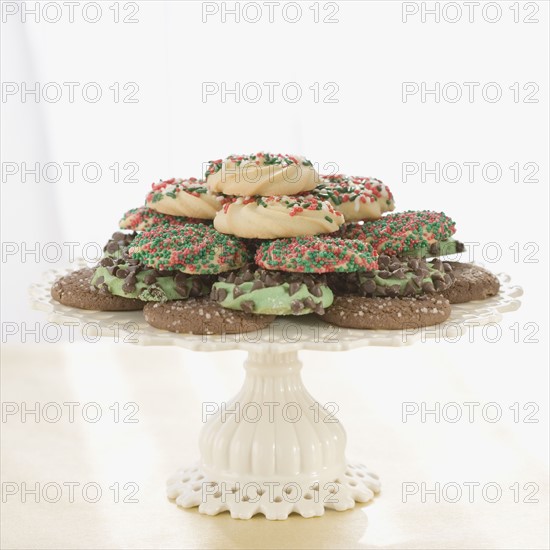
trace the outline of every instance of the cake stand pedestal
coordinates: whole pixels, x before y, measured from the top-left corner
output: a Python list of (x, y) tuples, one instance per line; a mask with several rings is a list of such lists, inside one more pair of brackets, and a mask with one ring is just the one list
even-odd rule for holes
[(269, 519), (286, 519), (293, 511), (307, 518), (322, 515), (325, 507), (343, 511), (354, 507), (356, 501), (367, 502), (380, 490), (379, 478), (360, 463), (348, 463), (345, 456), (346, 434), (340, 422), (328, 411), (322, 408), (304, 387), (300, 373), (302, 366), (295, 351), (268, 354), (251, 350), (245, 363), (246, 377), (240, 392), (222, 408), (208, 418), (199, 438), (201, 458), (199, 464), (179, 470), (168, 482), (168, 496), (182, 507), (198, 506), (201, 513), (212, 515), (228, 510), (233, 518), (248, 519), (259, 512)]
[(326, 508), (341, 510), (353, 508), (356, 502), (368, 502), (380, 489), (380, 481), (363, 463), (348, 462), (345, 455), (346, 435), (343, 427), (333, 415), (318, 404), (305, 388), (300, 375), (301, 365), (297, 354), (298, 350), (339, 351), (372, 345), (393, 346), (409, 345), (420, 339), (456, 339), (474, 327), (500, 322), (503, 313), (517, 310), (522, 288), (511, 285), (508, 275), (500, 274), (501, 289), (497, 296), (483, 301), (453, 306), (450, 318), (436, 327), (404, 331), (343, 329), (326, 324), (312, 316), (279, 318), (269, 327), (258, 333), (216, 336), (182, 335), (156, 329), (146, 323), (141, 312), (95, 312), (66, 307), (54, 301), (49, 294), (55, 278), (66, 274), (71, 270), (52, 270), (30, 288), (34, 307), (46, 311), (51, 322), (79, 321), (88, 325), (95, 324), (100, 335), (121, 338), (126, 333), (128, 342), (143, 345), (173, 345), (197, 351), (247, 350), (249, 354), (245, 363), (246, 377), (240, 392), (228, 403), (214, 411), (205, 411), (207, 418), (199, 439), (200, 461), (179, 470), (168, 480), (168, 496), (182, 507), (199, 507), (199, 512), (212, 515), (228, 510), (233, 518), (248, 519), (259, 513), (270, 519), (285, 519), (294, 512), (305, 517), (321, 516)]

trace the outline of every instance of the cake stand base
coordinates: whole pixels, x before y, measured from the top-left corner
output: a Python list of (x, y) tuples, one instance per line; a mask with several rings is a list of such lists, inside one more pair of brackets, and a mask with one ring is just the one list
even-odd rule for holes
[(380, 483), (377, 476), (369, 471), (364, 464), (347, 462), (345, 458), (346, 434), (341, 424), (329, 411), (318, 404), (304, 387), (300, 374), (301, 365), (296, 352), (263, 353), (251, 351), (245, 364), (246, 376), (243, 386), (237, 396), (210, 416), (206, 422), (199, 440), (201, 459), (198, 464), (177, 471), (168, 481), (167, 495), (183, 508), (198, 507), (200, 513), (212, 515), (227, 511), (236, 519), (249, 519), (259, 513), (271, 520), (284, 520), (293, 512), (305, 517), (322, 516), (326, 508), (342, 511), (355, 507), (355, 502), (369, 502), (380, 489)]
[(233, 519), (249, 519), (258, 514), (262, 514), (269, 520), (285, 520), (292, 512), (307, 518), (323, 515), (325, 508), (341, 511), (353, 508), (356, 502), (364, 503), (370, 501), (380, 490), (380, 483), (377, 475), (370, 472), (363, 463), (349, 463), (345, 471), (338, 477), (329, 481), (312, 479), (308, 481), (300, 480), (290, 480), (275, 484), (272, 479), (258, 479), (245, 482), (212, 479), (197, 465), (179, 470), (167, 481), (167, 496), (183, 508), (198, 507), (200, 514), (215, 515), (228, 510)]

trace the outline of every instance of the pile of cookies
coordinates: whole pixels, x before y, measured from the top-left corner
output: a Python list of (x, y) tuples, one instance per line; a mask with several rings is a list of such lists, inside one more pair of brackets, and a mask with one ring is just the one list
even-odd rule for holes
[(361, 329), (398, 329), (428, 326), (447, 320), (452, 304), (488, 298), (499, 292), (498, 278), (482, 268), (469, 264), (442, 261), (439, 257), (464, 251), (464, 245), (453, 238), (456, 223), (444, 214), (430, 211), (394, 212), (394, 196), (386, 185), (374, 178), (318, 174), (310, 161), (300, 156), (261, 153), (233, 156), (209, 162), (204, 179), (172, 179), (153, 184), (143, 206), (129, 210), (120, 220), (119, 229), (105, 245), (103, 258), (96, 267), (79, 270), (56, 281), (51, 292), (54, 299), (66, 305), (86, 309), (113, 311), (143, 310), (146, 321), (154, 327), (180, 333), (215, 334), (247, 332), (268, 326), (278, 315), (312, 315), (337, 326)]

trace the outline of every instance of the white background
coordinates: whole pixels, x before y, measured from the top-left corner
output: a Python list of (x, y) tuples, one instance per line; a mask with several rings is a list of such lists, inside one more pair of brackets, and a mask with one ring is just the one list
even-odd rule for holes
[[(45, 20), (56, 16), (55, 9), (22, 22), (21, 5), (16, 14), (3, 4), (1, 81), (19, 87), (16, 95), (2, 95), (2, 322), (44, 322), (43, 315), (29, 309), (26, 289), (45, 269), (66, 265), (68, 257), (49, 263), (44, 250), (55, 256), (55, 249), (45, 244), (76, 242), (78, 253), (87, 242), (104, 244), (125, 211), (142, 203), (151, 183), (161, 178), (200, 176), (205, 162), (228, 155), (262, 150), (304, 154), (321, 168), (383, 179), (395, 194), (397, 209), (431, 209), (444, 211), (457, 221), (457, 239), (480, 243), (473, 258), (496, 272), (505, 271), (525, 290), (521, 309), (505, 318), (499, 343), (465, 342), (441, 349), (444, 356), (478, 365), (482, 400), (491, 401), (499, 391), (506, 401), (538, 401), (541, 420), (549, 413), (543, 388), (547, 388), (548, 300), (548, 31), (549, 3), (537, 2), (497, 2), (485, 13), (480, 1), (470, 23), (467, 5), (457, 2), (463, 16), (452, 24), (457, 12), (440, 2), (356, 1), (318, 4), (321, 22), (314, 22), (313, 2), (300, 2), (301, 14), (293, 24), (284, 19), (282, 1), (270, 23), (266, 4), (258, 2), (237, 21), (229, 13), (222, 22), (222, 9), (205, 19), (201, 2), (137, 2), (136, 23), (114, 23), (113, 1), (100, 2), (102, 15), (95, 24), (84, 21), (97, 15), (76, 6), (72, 24), (66, 7), (58, 23)], [(403, 163), (425, 163), (432, 169), (435, 163), (497, 163), (503, 171), (499, 182), (485, 181), (479, 166), (471, 183), (463, 166), (463, 178), (456, 183), (412, 176), (403, 181)], [(99, 163), (104, 176), (96, 183), (86, 182), (77, 167), (75, 181), (70, 183), (67, 170), (56, 184), (7, 172), (20, 163)], [(403, 82), (420, 84), (478, 82), (472, 103), (464, 86), (460, 102), (415, 95), (402, 100)], [(233, 87), (256, 82), (265, 93), (256, 103), (219, 94), (203, 98), (204, 82)], [(22, 84), (43, 86), (51, 82), (59, 84), (65, 93), (57, 103), (20, 97)], [(528, 431), (523, 444), (540, 459), (546, 459), (547, 439), (543, 425), (539, 431)], [(110, 165), (136, 162), (138, 183), (114, 182)], [(114, 102), (111, 87), (117, 81), (121, 88), (130, 81), (138, 85), (137, 103)], [(100, 84), (103, 96), (96, 104), (83, 100), (81, 90), (89, 81)], [(298, 82), (303, 98), (294, 104), (282, 98), (281, 89), (287, 82)], [(523, 169), (516, 184), (510, 166), (536, 163), (535, 183), (523, 181), (527, 174)], [(489, 81), (503, 89), (500, 101), (485, 101), (481, 89)], [(484, 379), (483, 365), (502, 363), (502, 378)], [(335, 103), (322, 102), (324, 83), (336, 83)], [(525, 83), (537, 84), (536, 103), (525, 103)], [(73, 104), (69, 102), (64, 82), (79, 82)], [(279, 82), (273, 103), (269, 101), (264, 82)], [(132, 2), (119, 3), (119, 19), (132, 15)], [(422, 8), (443, 10), (439, 22), (430, 14), (422, 21)], [(316, 102), (309, 86), (320, 83), (321, 100)], [(524, 342), (534, 323), (537, 343)], [(4, 340), (15, 345), (23, 340), (18, 333)], [(262, 11), (259, 23), (246, 22), (255, 16), (257, 5)], [(516, 344), (511, 326), (517, 322), (520, 342)], [(424, 346), (410, 349), (417, 362)], [(519, 102), (509, 87), (519, 82)], [(295, 8), (287, 8), (286, 19), (296, 19)], [(39, 258), (20, 250), (37, 247)], [(501, 250), (501, 258), (493, 262), (496, 249)], [(404, 9), (414, 13), (404, 19)], [(326, 16), (338, 22), (322, 22)]]

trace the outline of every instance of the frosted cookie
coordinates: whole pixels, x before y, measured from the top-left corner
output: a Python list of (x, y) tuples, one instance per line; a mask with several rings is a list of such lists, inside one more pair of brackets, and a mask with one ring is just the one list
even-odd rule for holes
[(344, 218), (342, 214), (336, 211), (328, 201), (321, 201), (310, 195), (299, 196), (241, 197), (235, 198), (225, 204), (217, 214), (214, 220), (214, 226), (219, 232), (245, 238), (270, 239), (336, 232), (344, 222)]
[(129, 210), (125, 213), (119, 223), (120, 229), (136, 231), (144, 231), (158, 225), (181, 225), (199, 223), (210, 223), (210, 221), (205, 219), (193, 218), (182, 216), (173, 216), (161, 213), (147, 207), (143, 206)]
[(135, 235), (116, 240), (120, 233), (115, 233), (104, 249), (105, 255), (96, 268), (90, 283), (97, 288), (113, 295), (147, 301), (157, 301), (180, 300), (186, 298), (207, 295), (210, 291), (214, 278), (208, 275), (190, 275), (177, 270), (161, 271), (146, 266), (139, 261), (130, 257), (129, 252), (129, 247)]
[(319, 177), (311, 162), (303, 157), (259, 152), (251, 155), (234, 155), (210, 162), (205, 173), (206, 185), (212, 193), (222, 193), (226, 195), (251, 196), (293, 195), (311, 190), (319, 183)]
[(323, 275), (312, 275), (300, 273), (287, 273), (280, 271), (269, 271), (250, 264), (237, 272), (233, 272), (219, 277), (219, 281), (212, 286), (211, 299), (219, 303), (226, 308), (243, 311), (247, 313), (275, 315), (302, 315), (314, 312), (320, 314), (333, 303), (333, 295)]
[(377, 255), (368, 243), (357, 240), (348, 240), (337, 238), (323, 238), (312, 236), (289, 239), (280, 239), (262, 243), (258, 248), (255, 259), (257, 264), (265, 269), (293, 272), (318, 273), (364, 271), (378, 268)]
[(51, 291), (52, 298), (64, 305), (81, 309), (89, 310), (108, 311), (128, 311), (141, 310), (145, 304), (139, 300), (120, 297), (96, 288), (90, 283), (95, 270), (91, 268), (84, 268), (62, 277), (53, 284)]
[(363, 240), (370, 243), (379, 254), (395, 255), (399, 256), (410, 255), (419, 257), (448, 254), (459, 252), (464, 249), (463, 245), (451, 239), (456, 230), (454, 221), (443, 213), (428, 211), (407, 211), (385, 215), (381, 219), (373, 221), (367, 221), (361, 224), (350, 224), (345, 227), (343, 234), (344, 238)]
[(210, 193), (202, 181), (195, 178), (184, 179), (176, 178), (152, 184), (152, 189), (146, 198), (146, 207), (161, 213), (173, 216), (181, 216), (204, 219), (213, 219), (222, 206), (224, 198)]
[(448, 300), (436, 294), (413, 297), (396, 298), (380, 297), (369, 298), (357, 296), (340, 296), (335, 298), (333, 304), (320, 318), (324, 321), (341, 327), (359, 329), (384, 329), (397, 330), (409, 328), (419, 328), (433, 325), (443, 322), (450, 316), (451, 308)]
[(423, 260), (411, 258), (403, 260), (385, 255), (380, 255), (378, 259), (378, 269), (345, 273), (328, 274), (327, 278), (330, 288), (338, 295), (354, 295), (366, 297), (384, 297), (411, 296), (423, 294), (441, 293), (453, 285), (454, 277), (451, 265), (438, 260), (428, 263)]
[(144, 311), (145, 320), (153, 327), (179, 333), (202, 334), (237, 334), (261, 330), (270, 325), (276, 316), (253, 315), (224, 308), (219, 304), (206, 298), (191, 298), (187, 300), (162, 303), (150, 303), (145, 306)]
[(364, 177), (350, 177), (342, 175), (335, 175), (331, 176), (321, 176), (321, 181), (312, 194), (323, 200), (329, 200), (335, 209), (344, 215), (346, 222), (351, 222), (361, 220), (375, 220), (380, 218), (383, 213), (394, 210), (395, 206), (392, 193), (387, 186), (377, 179)]
[(161, 271), (170, 270), (177, 270), (187, 273), (209, 275), (240, 268), (247, 263), (249, 256), (247, 249), (242, 241), (232, 236), (221, 234), (210, 226), (201, 224), (189, 225), (178, 227), (173, 226), (163, 227), (156, 227), (151, 230), (138, 234), (132, 242), (129, 251), (129, 255), (143, 264)]
[(497, 295), (500, 288), (500, 284), (498, 278), (486, 269), (472, 264), (456, 262), (448, 262), (452, 267), (455, 278), (454, 283), (441, 294), (453, 304), (463, 303), (476, 300), (482, 300)]

